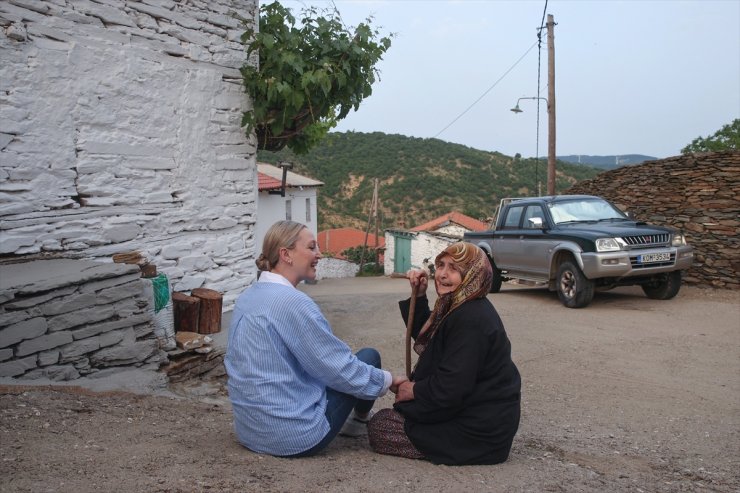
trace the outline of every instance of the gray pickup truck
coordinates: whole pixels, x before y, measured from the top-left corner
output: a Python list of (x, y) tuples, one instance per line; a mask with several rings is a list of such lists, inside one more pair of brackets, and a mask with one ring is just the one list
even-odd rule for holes
[(595, 290), (604, 290), (623, 285), (640, 285), (647, 296), (654, 299), (671, 299), (679, 292), (682, 276), (681, 271), (689, 268), (693, 260), (693, 249), (687, 245), (683, 235), (673, 228), (651, 225), (635, 220), (601, 197), (583, 195), (562, 195), (541, 197), (505, 199), (501, 201), (493, 230), (465, 233), (464, 240), (478, 245), (486, 252), (493, 267), (494, 279), (491, 292), (499, 292), (503, 281), (514, 279), (546, 284), (551, 291), (556, 291), (565, 307), (578, 308), (587, 306), (592, 300)]

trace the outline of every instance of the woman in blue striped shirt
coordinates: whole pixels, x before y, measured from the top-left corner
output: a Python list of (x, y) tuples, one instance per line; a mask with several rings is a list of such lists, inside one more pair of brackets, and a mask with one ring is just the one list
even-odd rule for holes
[(356, 436), (364, 433), (375, 399), (385, 394), (390, 388), (394, 393), (406, 377), (393, 377), (389, 372), (380, 369), (380, 355), (375, 349), (365, 348), (354, 355), (345, 342), (334, 336), (326, 319), (312, 299), (296, 288), (299, 282), (316, 279), (316, 267), (321, 255), (315, 237), (305, 225), (291, 221), (279, 221), (269, 229), (264, 239), (263, 250), (256, 263), (261, 272), (259, 280), (238, 297), (232, 318), (225, 361), (236, 434), (242, 445), (256, 452), (291, 457), (312, 455), (324, 449), (338, 433)]

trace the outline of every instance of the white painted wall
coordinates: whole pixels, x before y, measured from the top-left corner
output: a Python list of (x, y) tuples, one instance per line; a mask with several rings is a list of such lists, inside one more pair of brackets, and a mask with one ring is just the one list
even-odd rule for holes
[[(263, 240), (267, 231), (276, 221), (288, 219), (286, 215), (286, 202), (290, 200), (291, 216), (292, 220), (306, 225), (313, 234), (317, 237), (317, 189), (313, 187), (293, 188), (286, 188), (285, 198), (277, 194), (269, 194), (265, 191), (259, 192), (257, 210), (258, 220), (255, 226), (255, 254), (261, 253)], [(308, 198), (309, 203), (308, 208), (306, 202)]]
[(330, 278), (342, 278), (355, 277), (359, 270), (359, 265), (348, 261), (334, 258), (321, 258), (317, 266), (317, 278), (318, 280)]
[[(425, 232), (415, 232), (411, 240), (411, 267), (419, 269), (424, 267), (423, 259), (428, 258), (433, 262), (435, 257), (445, 248), (449, 245), (459, 240), (455, 238), (449, 238), (440, 236), (436, 236)], [(394, 271), (395, 247), (394, 237), (391, 232), (386, 231), (385, 236), (386, 248), (384, 260), (384, 275), (391, 275)]]
[(463, 234), (469, 230), (466, 228), (455, 223), (451, 223), (434, 231), (437, 233), (439, 233), (457, 237), (462, 241)]
[(139, 250), (169, 276), (176, 291), (203, 286), (223, 292), (225, 308), (257, 276), (254, 264), (254, 230), (256, 207), (255, 139), (248, 139), (240, 126), (241, 114), (248, 106), (238, 70), (246, 58), (239, 38), (244, 29), (233, 13), (256, 22), (258, 0), (171, 1), (11, 0), (0, 3), (0, 254), (29, 259), (40, 254), (61, 257), (106, 259), (116, 252)]

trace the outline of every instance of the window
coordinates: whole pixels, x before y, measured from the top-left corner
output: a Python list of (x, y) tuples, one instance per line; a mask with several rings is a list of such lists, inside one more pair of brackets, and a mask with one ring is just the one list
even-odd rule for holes
[(306, 222), (309, 223), (311, 222), (311, 202), (310, 198), (306, 198), (305, 204), (306, 212)]
[(542, 223), (544, 223), (544, 213), (540, 205), (531, 205), (527, 207), (524, 219), (523, 228), (528, 229), (536, 229), (534, 225), (528, 219), (535, 218), (540, 218)]
[(506, 217), (503, 225), (503, 229), (519, 229), (519, 225), (520, 219), (522, 215), (523, 210), (523, 206), (516, 207), (510, 207), (510, 208)]
[(290, 200), (286, 200), (285, 203), (285, 216), (286, 220), (292, 220), (292, 201)]

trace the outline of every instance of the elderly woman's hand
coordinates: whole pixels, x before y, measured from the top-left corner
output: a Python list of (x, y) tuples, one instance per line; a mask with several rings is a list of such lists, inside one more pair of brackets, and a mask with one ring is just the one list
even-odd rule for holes
[(398, 386), (398, 391), (396, 394), (395, 402), (401, 402), (405, 401), (414, 400), (414, 387), (415, 383), (411, 381), (406, 381)]
[(428, 274), (426, 270), (418, 269), (412, 269), (407, 272), (407, 277), (409, 280), (412, 291), (416, 288), (417, 296), (422, 296), (426, 293), (428, 285)]

